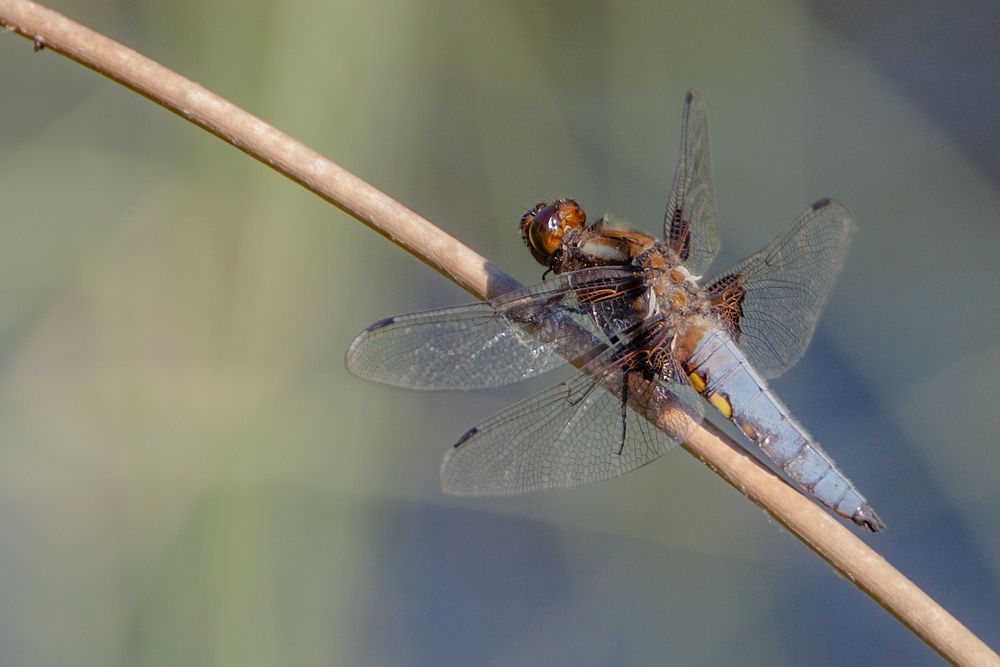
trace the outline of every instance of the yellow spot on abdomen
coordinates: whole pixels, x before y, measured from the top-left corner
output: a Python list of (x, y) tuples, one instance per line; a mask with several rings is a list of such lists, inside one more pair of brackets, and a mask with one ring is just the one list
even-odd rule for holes
[(731, 403), (724, 395), (716, 393), (709, 396), (708, 400), (722, 415), (728, 419), (732, 417), (733, 412)]
[(700, 393), (703, 393), (706, 387), (705, 379), (694, 372), (691, 372), (688, 377), (696, 391)]
[(754, 427), (750, 423), (746, 422), (742, 422), (738, 424), (742, 430), (748, 438), (756, 442), (758, 438), (758, 433)]

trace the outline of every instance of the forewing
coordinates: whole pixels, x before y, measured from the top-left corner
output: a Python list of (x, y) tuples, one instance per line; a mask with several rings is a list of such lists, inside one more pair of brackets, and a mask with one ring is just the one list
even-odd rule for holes
[[(360, 377), (396, 386), (417, 389), (471, 389), (505, 385), (546, 372), (570, 361), (586, 358), (596, 348), (600, 349), (616, 331), (632, 324), (628, 317), (633, 301), (646, 290), (639, 275), (623, 267), (600, 267), (559, 275), (540, 284), (511, 291), (490, 301), (388, 318), (369, 326), (351, 345), (346, 356), (347, 370)], [(599, 325), (592, 314), (608, 312)], [(611, 316), (617, 312), (620, 322)]]
[[(643, 381), (631, 373), (629, 407), (625, 414), (624, 440), (622, 436), (622, 369), (614, 359), (620, 355), (621, 349), (609, 349), (570, 381), (555, 386), (514, 405), (473, 428), (446, 454), (441, 471), (442, 488), (446, 493), (476, 495), (508, 495), (549, 488), (568, 487), (599, 481), (623, 474), (649, 463), (683, 440), (703, 417), (702, 405), (696, 392), (688, 385), (657, 380)], [(642, 412), (654, 416), (669, 432), (665, 432), (643, 417)], [(616, 392), (604, 388), (619, 387)]]
[(848, 209), (834, 200), (824, 198), (799, 215), (787, 229), (764, 248), (708, 283), (707, 289), (713, 294), (716, 311), (728, 324), (731, 332), (755, 369), (767, 378), (776, 377), (793, 365), (803, 354), (813, 334), (822, 308), (843, 265), (855, 227)]
[(676, 250), (689, 270), (696, 275), (703, 275), (718, 252), (720, 244), (716, 221), (716, 208), (711, 168), (707, 120), (703, 103), (697, 91), (691, 89), (686, 96), (683, 116), (680, 153), (672, 187), (668, 200), (664, 223), (664, 241)]

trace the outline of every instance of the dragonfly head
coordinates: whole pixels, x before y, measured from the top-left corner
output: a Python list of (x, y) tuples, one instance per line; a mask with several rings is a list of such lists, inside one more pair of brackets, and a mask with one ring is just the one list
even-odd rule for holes
[(547, 267), (551, 266), (553, 257), (560, 249), (564, 233), (571, 228), (582, 228), (586, 222), (586, 213), (574, 200), (564, 198), (551, 203), (540, 202), (530, 209), (522, 216), (520, 224), (522, 238), (537, 261)]

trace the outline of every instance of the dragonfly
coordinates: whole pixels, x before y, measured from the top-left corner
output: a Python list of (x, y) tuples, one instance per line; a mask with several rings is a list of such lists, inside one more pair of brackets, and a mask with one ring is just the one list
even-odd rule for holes
[(769, 387), (766, 380), (778, 377), (800, 359), (814, 333), (819, 314), (843, 265), (855, 226), (847, 207), (828, 197), (812, 204), (763, 249), (712, 278), (702, 278), (720, 248), (704, 103), (693, 89), (685, 97), (678, 165), (668, 197), (662, 240), (606, 216), (588, 225), (585, 210), (572, 199), (540, 202), (520, 218), (521, 236), (534, 258), (547, 268), (542, 283), (513, 290), (487, 301), (387, 318), (369, 326), (352, 342), (345, 359), (348, 370), (359, 377), (404, 388), (465, 390), (503, 386), (571, 364), (578, 368), (571, 378), (509, 407), (468, 430), (446, 454), (441, 469), (442, 489), (451, 494), (501, 495), (572, 486), (608, 479), (644, 466), (685, 440), (705, 418), (706, 406), (736, 425), (757, 450), (803, 491), (840, 516), (875, 533), (886, 527), (871, 505)]

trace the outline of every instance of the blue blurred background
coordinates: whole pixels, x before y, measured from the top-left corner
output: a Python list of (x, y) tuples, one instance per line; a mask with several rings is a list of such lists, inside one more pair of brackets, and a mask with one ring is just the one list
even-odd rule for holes
[[(610, 664), (938, 664), (935, 654), (737, 493), (682, 451), (604, 485), (512, 498), (477, 499), (442, 497), (436, 479), (442, 454), (466, 428), (542, 384), (479, 393), (427, 395), (363, 383), (343, 370), (342, 355), (358, 330), (386, 315), (470, 300), (467, 294), (355, 221), (223, 143), (88, 70), (11, 34), (0, 39), (0, 663), (100, 665)], [(516, 234), (520, 212), (540, 199), (574, 195), (593, 216), (608, 211), (657, 233), (675, 158), (683, 92), (698, 87), (708, 108), (723, 249), (718, 269), (759, 248), (819, 196), (835, 196), (853, 209), (861, 229), (808, 354), (775, 388), (871, 500), (890, 528), (865, 539), (994, 647), (1000, 645), (1000, 416), (995, 379), (1000, 375), (1000, 89), (996, 2), (827, 3), (790, 0), (734, 3), (181, 1), (65, 0), (53, 7), (176, 69), (316, 148), (462, 239), (526, 283), (541, 276)]]

